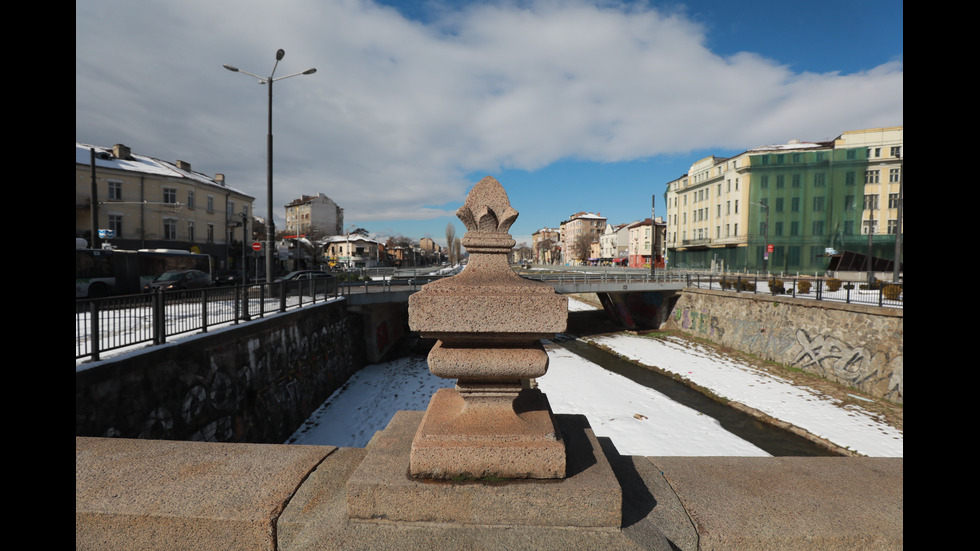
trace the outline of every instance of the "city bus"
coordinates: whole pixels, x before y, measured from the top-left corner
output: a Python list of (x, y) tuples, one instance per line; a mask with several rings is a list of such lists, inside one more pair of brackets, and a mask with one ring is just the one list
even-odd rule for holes
[(166, 249), (141, 249), (136, 251), (112, 249), (76, 249), (76, 298), (99, 297), (115, 294), (129, 294), (142, 292), (143, 286), (166, 271), (175, 270), (196, 269), (212, 275), (210, 255), (193, 253), (184, 250)]

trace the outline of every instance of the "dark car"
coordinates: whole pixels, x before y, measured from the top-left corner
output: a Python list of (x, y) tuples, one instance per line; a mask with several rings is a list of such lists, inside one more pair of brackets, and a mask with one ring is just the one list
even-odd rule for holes
[(218, 286), (225, 285), (239, 285), (243, 283), (243, 274), (242, 270), (226, 269), (215, 271), (212, 280), (214, 285)]
[(212, 283), (210, 275), (200, 270), (174, 270), (165, 272), (144, 286), (144, 292), (199, 289), (203, 288), (210, 287)]
[(276, 280), (277, 283), (283, 283), (288, 295), (309, 294), (314, 292), (317, 294), (331, 294), (335, 292), (338, 286), (337, 278), (333, 275), (327, 272), (318, 270), (299, 270), (291, 272)]

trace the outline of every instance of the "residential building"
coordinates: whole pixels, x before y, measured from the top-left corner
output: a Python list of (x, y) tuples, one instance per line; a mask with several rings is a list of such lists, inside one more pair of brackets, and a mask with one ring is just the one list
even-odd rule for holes
[(688, 173), (669, 183), (665, 195), (667, 206), (667, 246), (673, 267), (704, 268), (723, 266), (730, 270), (766, 270), (778, 272), (821, 272), (826, 269), (829, 252), (844, 250), (867, 252), (870, 232), (873, 257), (893, 258), (902, 169), (903, 127), (847, 131), (834, 140), (823, 142), (800, 142), (756, 147), (730, 158), (707, 157), (694, 163)]
[(567, 265), (582, 265), (588, 263), (593, 242), (598, 242), (600, 236), (604, 233), (607, 220), (598, 213), (579, 212), (570, 216), (568, 220), (562, 222), (559, 227), (561, 236), (563, 263)]
[(549, 228), (545, 227), (540, 229), (532, 234), (532, 248), (533, 262), (541, 264), (554, 264), (560, 260), (560, 248), (561, 236), (559, 228)]
[[(173, 163), (132, 152), (130, 148), (122, 144), (106, 147), (76, 143), (76, 238), (83, 238), (93, 247), (106, 246), (121, 249), (178, 249), (211, 255), (214, 267), (241, 267), (243, 248), (252, 242), (252, 217), (254, 197), (228, 185), (222, 173), (211, 177), (192, 170), (190, 163), (179, 160)], [(111, 238), (99, 239), (99, 231), (111, 230)]]
[(643, 220), (632, 223), (627, 226), (628, 236), (628, 266), (634, 268), (649, 267), (652, 255), (653, 247), (653, 221), (650, 217)]
[(600, 258), (602, 263), (612, 265), (622, 265), (627, 264), (628, 260), (629, 240), (629, 223), (624, 223), (619, 225), (607, 224), (603, 234), (599, 237), (600, 243)]
[(288, 235), (309, 235), (315, 238), (340, 235), (344, 234), (344, 209), (340, 207), (332, 200), (321, 192), (314, 196), (304, 195), (300, 198), (294, 200), (285, 206), (286, 212), (286, 231)]
[(366, 237), (360, 234), (350, 234), (349, 236), (341, 235), (333, 236), (324, 240), (323, 255), (331, 267), (336, 266), (354, 268), (372, 268), (382, 265), (381, 255), (382, 245), (377, 241)]

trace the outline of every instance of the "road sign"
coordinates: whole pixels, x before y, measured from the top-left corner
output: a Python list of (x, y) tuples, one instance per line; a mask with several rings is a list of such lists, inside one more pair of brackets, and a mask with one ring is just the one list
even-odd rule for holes
[(772, 244), (768, 244), (767, 247), (766, 251), (767, 253), (771, 253), (774, 252), (774, 245)]
[(263, 248), (261, 242), (253, 242), (251, 246), (254, 251), (259, 251)]

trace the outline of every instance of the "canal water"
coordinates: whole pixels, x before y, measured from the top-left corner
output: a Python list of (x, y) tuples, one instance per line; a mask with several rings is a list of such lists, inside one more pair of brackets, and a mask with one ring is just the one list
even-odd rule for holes
[(624, 359), (614, 354), (579, 340), (574, 337), (614, 332), (622, 329), (610, 321), (603, 311), (569, 312), (568, 334), (557, 335), (552, 342), (581, 357), (607, 370), (627, 378), (636, 383), (661, 393), (674, 401), (715, 419), (728, 431), (774, 456), (836, 456), (837, 454), (805, 438), (723, 404), (672, 378)]

